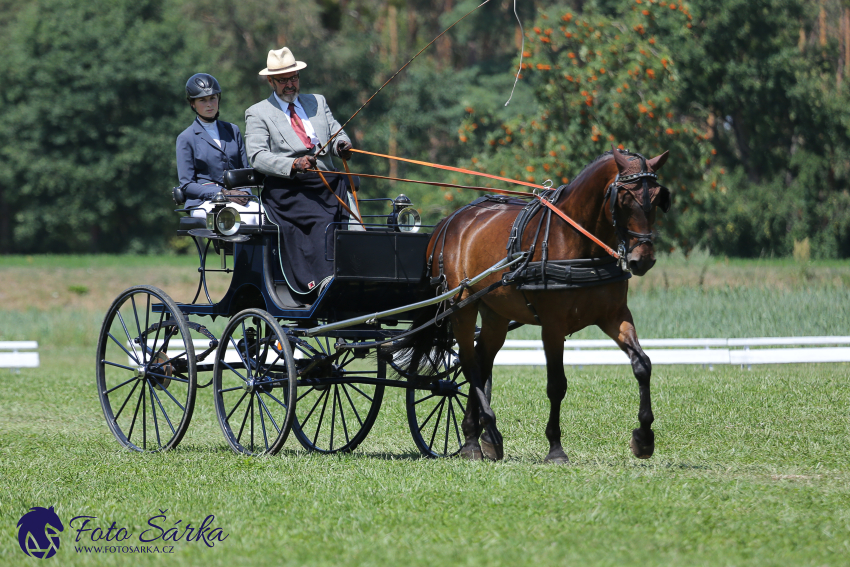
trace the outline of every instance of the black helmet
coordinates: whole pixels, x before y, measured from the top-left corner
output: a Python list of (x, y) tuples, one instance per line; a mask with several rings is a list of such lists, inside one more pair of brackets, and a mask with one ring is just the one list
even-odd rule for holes
[(199, 98), (221, 93), (221, 89), (217, 80), (211, 75), (204, 73), (198, 73), (189, 78), (186, 84), (186, 96), (188, 101)]

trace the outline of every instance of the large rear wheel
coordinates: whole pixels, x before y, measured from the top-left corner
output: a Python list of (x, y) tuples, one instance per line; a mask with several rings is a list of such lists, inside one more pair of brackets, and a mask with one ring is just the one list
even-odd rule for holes
[(176, 447), (187, 431), (195, 403), (197, 373), (192, 339), (184, 317), (177, 306), (164, 291), (151, 286), (134, 286), (121, 293), (107, 310), (98, 341), (96, 372), (98, 394), (108, 427), (121, 445), (135, 451), (162, 451)]
[(325, 453), (350, 452), (360, 445), (372, 427), (380, 409), (385, 387), (380, 381), (386, 378), (386, 366), (384, 362), (365, 357), (365, 351), (347, 349), (338, 354), (334, 346), (337, 339), (326, 337), (304, 339), (291, 337), (299, 374), (293, 433), (307, 450)]
[(446, 354), (440, 364), (440, 372), (424, 388), (407, 390), (406, 403), (409, 426), (414, 442), (424, 456), (433, 458), (452, 456), (456, 455), (462, 446), (464, 437), (461, 428), (461, 424), (468, 398), (469, 386), (461, 371), (459, 359), (454, 351)]

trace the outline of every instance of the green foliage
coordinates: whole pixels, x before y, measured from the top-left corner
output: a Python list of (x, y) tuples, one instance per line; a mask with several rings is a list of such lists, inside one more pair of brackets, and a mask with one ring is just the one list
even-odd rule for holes
[[(684, 4), (659, 0), (564, 2), (537, 0), (516, 5), (526, 31), (522, 76), (510, 105), (505, 107), (519, 60), (520, 39), (512, 2), (488, 3), (439, 40), (403, 71), (346, 126), (358, 149), (466, 167), (523, 180), (565, 182), (613, 144), (649, 155), (672, 152), (661, 179), (674, 193), (673, 210), (658, 222), (661, 249), (707, 247), (714, 253), (736, 256), (789, 255), (795, 242), (809, 237), (814, 258), (850, 257), (850, 75), (845, 57), (846, 34), (836, 24), (848, 9), (840, 0), (696, 0)], [(212, 72), (223, 86), (221, 118), (244, 127), (244, 109), (269, 95), (268, 85), (257, 76), (269, 50), (286, 45), (309, 66), (302, 72), (302, 89), (325, 94), (342, 123), (423, 46), (478, 3), (474, 0), (448, 2), (336, 0), (304, 3), (293, 0), (124, 0), (108, 1), (36, 0), (27, 4), (0, 0), (0, 27), (6, 40), (0, 47), (0, 130), (4, 168), (0, 176), (0, 253), (162, 250), (170, 245), (175, 218), (168, 189), (176, 183), (174, 140), (193, 118), (182, 97), (184, 81), (195, 72)], [(470, 192), (368, 179), (360, 190), (363, 198), (408, 194), (431, 223), (477, 196)], [(359, 155), (350, 164), (355, 172), (481, 185), (483, 180)], [(369, 213), (387, 213), (384, 203), (364, 206)]]
[(13, 214), (14, 230), (2, 236), (13, 241), (17, 251), (118, 251), (139, 249), (165, 226), (173, 223), (166, 179), (174, 178), (174, 136), (188, 116), (180, 96), (181, 82), (189, 61), (203, 61), (203, 53), (188, 38), (187, 30), (169, 2), (157, 0), (73, 2), (66, 0), (39, 0), (20, 10), (0, 58), (0, 72), (4, 77), (0, 115), (0, 136), (15, 143), (3, 144), (5, 215)]

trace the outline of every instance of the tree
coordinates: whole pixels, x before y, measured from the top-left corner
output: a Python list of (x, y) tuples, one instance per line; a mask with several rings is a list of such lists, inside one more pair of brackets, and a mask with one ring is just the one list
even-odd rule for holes
[(206, 59), (205, 48), (192, 40), (194, 35), (167, 0), (98, 0), (82, 3), (65, 0), (37, 0), (16, 13), (0, 57), (0, 73), (4, 78), (0, 111), (0, 128), (7, 143), (1, 149), (5, 167), (2, 184), (6, 228), (0, 247), (5, 252), (32, 252), (139, 251), (160, 243), (174, 224), (169, 188), (176, 184), (174, 138), (191, 119), (182, 88), (193, 67)]

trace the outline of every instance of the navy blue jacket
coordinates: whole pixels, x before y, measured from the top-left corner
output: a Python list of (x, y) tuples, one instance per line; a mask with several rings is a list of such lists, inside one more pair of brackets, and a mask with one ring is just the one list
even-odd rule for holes
[(221, 149), (212, 139), (200, 123), (200, 119), (196, 118), (189, 127), (179, 135), (176, 141), (177, 166), (180, 185), (183, 187), (187, 199), (185, 207), (199, 206), (205, 200), (209, 200), (222, 189), (224, 172), (228, 170), (246, 168), (250, 167), (241, 133), (237, 125), (218, 120), (217, 124), (222, 145)]

